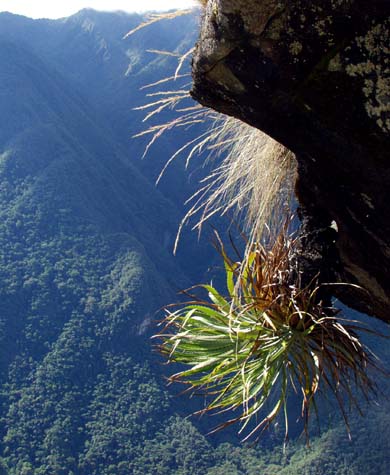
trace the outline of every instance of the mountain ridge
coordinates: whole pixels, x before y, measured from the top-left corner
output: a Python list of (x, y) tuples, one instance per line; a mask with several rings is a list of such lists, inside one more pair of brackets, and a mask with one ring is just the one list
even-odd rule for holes
[[(150, 159), (139, 162), (145, 143), (129, 137), (146, 125), (138, 123), (142, 113), (131, 109), (146, 99), (139, 87), (170, 73), (178, 60), (144, 52), (146, 48), (170, 48), (182, 52), (194, 38), (196, 18), (176, 19), (173, 25), (157, 25), (125, 43), (122, 38), (127, 16), (86, 12), (76, 18), (57, 20), (31, 20), (0, 14), (0, 265), (0, 475), (258, 475), (260, 470), (271, 475), (302, 473), (302, 462), (311, 457), (293, 450), (287, 457), (278, 450), (269, 450), (284, 437), (276, 429), (256, 448), (234, 446), (231, 432), (207, 438), (197, 429), (207, 432), (216, 421), (189, 421), (185, 417), (204, 403), (177, 397), (165, 388), (164, 369), (158, 356), (152, 352), (149, 335), (158, 331), (156, 311), (164, 304), (177, 300), (176, 291), (204, 278), (205, 268), (212, 265), (212, 254), (196, 244), (196, 235), (181, 247), (181, 257), (172, 258), (172, 244), (186, 196), (196, 186), (188, 181), (182, 162), (172, 168), (158, 190), (154, 185), (155, 173), (186, 134), (173, 133), (152, 149)], [(349, 475), (341, 456), (352, 463), (354, 454), (346, 448), (340, 456), (335, 447), (343, 438), (339, 429), (334, 437), (326, 439), (327, 463), (335, 475)], [(358, 467), (368, 467), (367, 436), (356, 449), (362, 459)], [(319, 454), (311, 465), (307, 462), (307, 475), (325, 474), (313, 471), (325, 463)], [(94, 28), (84, 24), (86, 20), (95, 22)], [(126, 75), (130, 61), (135, 67)], [(102, 34), (104, 21), (109, 34)], [(323, 442), (313, 442), (320, 451)], [(379, 461), (371, 465), (378, 471)]]

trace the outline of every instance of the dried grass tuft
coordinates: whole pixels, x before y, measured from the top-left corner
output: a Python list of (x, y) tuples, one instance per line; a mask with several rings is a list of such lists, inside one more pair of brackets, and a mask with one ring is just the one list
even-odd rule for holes
[(183, 221), (190, 219), (193, 215), (198, 213), (200, 217), (195, 227), (200, 230), (204, 222), (217, 213), (234, 215), (237, 220), (241, 222), (244, 217), (245, 229), (248, 235), (250, 244), (260, 239), (265, 229), (271, 229), (277, 235), (286, 214), (290, 212), (296, 173), (296, 167), (294, 155), (283, 146), (259, 130), (231, 117), (223, 117), (217, 121), (207, 138), (207, 150), (221, 161), (210, 175), (203, 180), (202, 186), (197, 195), (190, 198), (192, 205)]
[[(228, 117), (206, 108), (188, 102), (190, 94), (188, 89), (172, 88), (172, 91), (162, 90), (146, 94), (150, 101), (136, 109), (146, 111), (144, 122), (156, 117), (164, 111), (169, 110), (174, 114), (174, 119), (150, 127), (134, 136), (139, 137), (147, 135), (151, 136), (143, 155), (145, 157), (153, 144), (165, 133), (173, 129), (190, 127), (201, 124), (208, 124), (208, 129), (178, 149), (167, 161), (157, 180), (157, 184), (169, 165), (178, 157), (184, 157), (187, 166), (196, 155), (205, 155), (216, 164), (214, 169), (201, 183), (199, 190), (187, 200), (189, 209), (180, 224), (174, 248), (175, 253), (183, 227), (195, 217), (199, 216), (192, 227), (200, 232), (204, 223), (215, 214), (232, 215), (240, 221), (243, 217), (250, 243), (260, 239), (265, 229), (279, 230), (279, 223), (283, 221), (283, 216), (290, 212), (295, 176), (296, 166), (293, 154), (284, 147), (262, 132), (234, 118)], [(190, 75), (180, 73), (193, 50), (191, 49), (179, 57), (176, 52), (154, 51), (152, 52), (177, 57), (178, 63), (174, 75), (143, 87), (144, 90), (167, 84)], [(158, 21), (172, 19), (189, 13), (193, 10), (186, 10), (155, 15), (128, 33), (126, 37)], [(208, 1), (200, 1), (201, 6), (205, 6)]]
[(159, 182), (167, 168), (177, 157), (184, 157), (187, 166), (196, 155), (204, 155), (216, 164), (209, 175), (201, 182), (199, 190), (187, 200), (189, 208), (179, 227), (175, 247), (176, 251), (182, 229), (193, 217), (198, 216), (193, 228), (200, 232), (204, 223), (214, 215), (234, 215), (237, 220), (244, 218), (245, 228), (252, 242), (260, 239), (264, 229), (279, 230), (279, 224), (285, 215), (290, 212), (296, 169), (294, 155), (284, 147), (262, 132), (234, 118), (222, 115), (198, 105), (183, 106), (183, 101), (189, 100), (189, 91), (180, 89), (174, 91), (161, 91), (146, 95), (151, 98), (160, 97), (136, 109), (141, 110), (150, 110), (145, 117), (144, 122), (166, 109), (170, 109), (176, 114), (174, 119), (151, 127), (139, 133), (135, 137), (151, 135), (143, 156), (147, 154), (150, 148), (162, 134), (179, 127), (187, 128), (197, 124), (209, 124), (205, 131), (179, 148), (168, 160), (157, 180)]

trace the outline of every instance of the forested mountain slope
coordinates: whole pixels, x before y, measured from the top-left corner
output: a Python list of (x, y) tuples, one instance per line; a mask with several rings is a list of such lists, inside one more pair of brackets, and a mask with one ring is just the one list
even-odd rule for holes
[[(148, 126), (141, 122), (144, 113), (132, 110), (137, 106), (145, 104), (145, 94), (156, 90), (141, 91), (140, 88), (173, 74), (177, 64), (177, 58), (159, 54), (155, 51), (166, 51), (182, 54), (192, 47), (195, 40), (198, 20), (196, 16), (179, 17), (173, 22), (162, 22), (140, 31), (124, 41), (123, 36), (143, 20), (141, 16), (137, 15), (103, 13), (87, 9), (71, 17), (59, 21), (41, 20), (32, 20), (19, 16), (4, 14), (0, 15), (0, 35), (18, 44), (22, 44), (48, 62), (70, 81), (72, 87), (85, 97), (98, 113), (95, 119), (104, 120), (106, 127), (110, 128), (118, 146), (123, 146), (128, 156), (131, 136)], [(160, 154), (158, 149), (152, 149), (147, 163), (137, 160), (133, 161), (153, 183), (167, 157), (171, 153), (176, 150), (177, 144), (162, 137), (160, 144), (165, 154)], [(138, 140), (131, 143), (131, 154), (133, 158), (141, 156), (146, 141)], [(164, 179), (161, 185), (163, 191), (170, 190), (177, 202), (177, 193), (169, 186), (164, 187)], [(175, 188), (183, 192), (183, 188), (179, 181)], [(179, 83), (168, 86), (174, 88), (179, 87)], [(180, 175), (186, 182), (186, 173)], [(180, 140), (177, 133), (174, 141)]]
[[(96, 112), (54, 68), (23, 47), (2, 41), (0, 50), (1, 76), (1, 235), (1, 355), (4, 451), (8, 454), (11, 467), (19, 467), (24, 460), (45, 469), (44, 473), (60, 473), (58, 467), (72, 463), (63, 461), (94, 436), (94, 429), (86, 427), (86, 414), (98, 396), (101, 377), (109, 385), (109, 365), (119, 366), (133, 354), (138, 357), (143, 348), (140, 336), (157, 308), (174, 294), (173, 285), (185, 285), (186, 280), (164, 244), (164, 235), (174, 233), (176, 210), (122, 155), (108, 129), (94, 119)], [(139, 387), (135, 377), (122, 377), (123, 384)], [(56, 442), (47, 442), (48, 437), (61, 442), (61, 447), (56, 447)], [(45, 458), (55, 451), (50, 464)], [(123, 387), (122, 397), (128, 397)], [(146, 413), (153, 409), (147, 404)]]
[[(162, 368), (152, 351), (149, 336), (155, 329), (155, 312), (161, 305), (174, 300), (176, 291), (202, 278), (208, 263), (208, 253), (195, 245), (196, 237), (184, 243), (180, 258), (172, 257), (172, 242), (183, 211), (183, 200), (194, 188), (181, 163), (173, 168), (160, 189), (152, 184), (161, 165), (185, 137), (169, 136), (151, 151), (150, 159), (139, 161), (145, 142), (130, 140), (131, 135), (142, 128), (140, 113), (131, 109), (146, 100), (139, 88), (171, 73), (177, 59), (146, 52), (150, 49), (187, 51), (195, 36), (196, 17), (178, 18), (173, 22), (157, 24), (123, 42), (123, 34), (143, 20), (139, 15), (109, 14), (85, 10), (67, 19), (55, 21), (29, 19), (0, 13), (0, 438), (0, 475), (136, 475), (160, 474), (187, 475), (308, 473), (315, 474), (387, 473), (388, 461), (382, 453), (387, 447), (387, 406), (372, 415), (372, 422), (365, 422), (367, 430), (354, 423), (358, 434), (353, 446), (347, 442), (344, 429), (337, 428), (313, 443), (313, 451), (289, 449), (284, 455), (279, 447), (283, 435), (275, 432), (258, 448), (238, 448), (205, 436), (185, 417), (194, 405), (166, 390)], [(381, 425), (382, 439), (371, 440), (371, 425)], [(367, 458), (371, 448), (375, 448), (375, 458)]]

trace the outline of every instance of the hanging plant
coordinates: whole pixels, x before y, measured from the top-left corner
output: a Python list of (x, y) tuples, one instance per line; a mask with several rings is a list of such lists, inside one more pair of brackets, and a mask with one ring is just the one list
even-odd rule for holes
[(168, 306), (163, 329), (158, 336), (162, 341), (160, 349), (169, 361), (187, 366), (169, 378), (171, 382), (180, 382), (189, 386), (189, 390), (204, 393), (208, 398), (207, 406), (202, 412), (226, 412), (231, 416), (220, 428), (236, 422), (242, 423), (240, 433), (246, 430), (245, 440), (268, 427), (283, 412), (287, 438), (288, 432), (288, 397), (293, 392), (301, 398), (303, 423), (307, 435), (309, 418), (321, 393), (334, 396), (348, 428), (348, 421), (345, 407), (346, 401), (360, 407), (355, 394), (360, 391), (367, 398), (375, 386), (369, 375), (369, 369), (377, 366), (375, 358), (358, 338), (359, 331), (369, 331), (357, 322), (343, 318), (336, 309), (327, 307), (317, 298), (320, 287), (314, 283), (301, 289), (295, 261), (297, 240), (287, 232), (286, 226), (270, 247), (255, 241), (247, 251), (245, 259), (238, 263), (230, 259), (221, 244), (220, 251), (224, 261), (227, 284), (227, 297), (211, 285), (202, 285), (198, 288), (207, 294), (206, 298), (194, 297), (192, 301), (174, 310)]

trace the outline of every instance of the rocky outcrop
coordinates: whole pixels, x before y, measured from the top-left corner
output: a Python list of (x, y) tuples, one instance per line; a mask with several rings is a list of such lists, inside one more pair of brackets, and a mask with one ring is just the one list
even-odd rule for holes
[(339, 281), (355, 283), (365, 288), (367, 293), (343, 286), (339, 296), (352, 306), (390, 322), (390, 201), (388, 196), (390, 182), (390, 1), (384, 0), (209, 0), (202, 20), (200, 36), (193, 59), (193, 97), (202, 104), (238, 118), (265, 132), (296, 153), (299, 173), (297, 195), (306, 216), (305, 223), (315, 235), (316, 215), (327, 216), (328, 222), (338, 229), (337, 250), (339, 254), (338, 277)]

